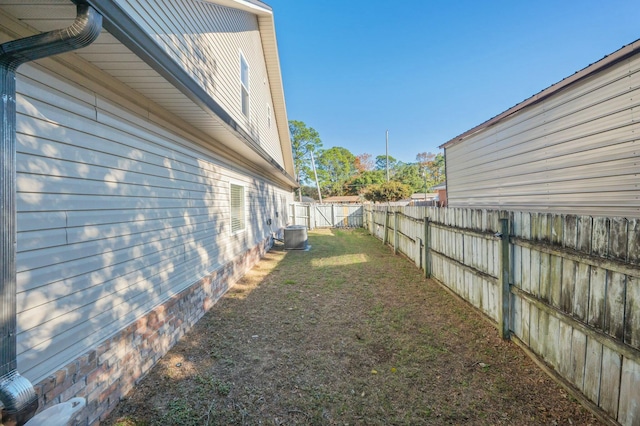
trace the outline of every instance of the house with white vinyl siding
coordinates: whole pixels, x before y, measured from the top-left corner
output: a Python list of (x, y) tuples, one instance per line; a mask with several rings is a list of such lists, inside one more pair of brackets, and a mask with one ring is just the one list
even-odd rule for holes
[(15, 191), (15, 271), (6, 263), (7, 282), (15, 280), (15, 359), (1, 359), (0, 365), (13, 365), (33, 386), (42, 409), (75, 396), (87, 398), (86, 423), (95, 424), (110, 411), (124, 393), (161, 357), (272, 244), (272, 234), (288, 224), (287, 209), (296, 186), (272, 9), (257, 0), (0, 0), (0, 44), (73, 25), (83, 3), (102, 20), (96, 41), (69, 52), (24, 63), (16, 70), (15, 123), (15, 184), (4, 192)]
[(639, 160), (638, 137), (640, 133), (640, 41), (636, 41), (485, 122), (443, 144), (446, 160), (448, 206), (453, 207), (468, 207), (609, 216), (640, 217), (640, 187), (638, 183)]

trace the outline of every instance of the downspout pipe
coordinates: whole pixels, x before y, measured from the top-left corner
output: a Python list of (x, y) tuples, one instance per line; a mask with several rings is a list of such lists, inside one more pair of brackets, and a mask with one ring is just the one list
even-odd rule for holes
[(91, 44), (99, 35), (102, 29), (102, 16), (87, 4), (77, 4), (77, 16), (73, 24), (67, 28), (52, 31), (0, 44), (0, 114), (2, 121), (0, 125), (0, 310), (0, 406), (4, 406), (2, 413), (2, 420), (13, 419), (17, 425), (22, 425), (34, 415), (38, 407), (38, 399), (32, 384), (17, 372), (17, 362), (16, 251), (17, 247), (16, 206), (16, 73), (18, 66), (27, 62), (75, 50)]

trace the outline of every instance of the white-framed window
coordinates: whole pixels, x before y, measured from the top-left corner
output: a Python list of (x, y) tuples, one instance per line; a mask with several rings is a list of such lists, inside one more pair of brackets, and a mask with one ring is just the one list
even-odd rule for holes
[(231, 233), (234, 234), (242, 231), (246, 228), (245, 205), (245, 187), (241, 185), (233, 183), (230, 183), (230, 206), (231, 228)]
[(249, 117), (249, 103), (250, 99), (249, 84), (249, 66), (245, 58), (241, 52), (240, 57), (240, 72), (241, 94), (241, 99), (242, 113), (247, 117)]

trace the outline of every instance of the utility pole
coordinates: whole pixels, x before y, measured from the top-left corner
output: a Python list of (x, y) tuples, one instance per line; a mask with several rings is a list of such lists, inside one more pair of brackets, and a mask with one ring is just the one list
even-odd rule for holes
[[(296, 176), (296, 182), (299, 184), (298, 191), (299, 202), (302, 202), (301, 184), (300, 181), (300, 173), (301, 172), (297, 171)], [(295, 201), (295, 196), (294, 199)]]
[(423, 173), (425, 180), (425, 192), (424, 194), (425, 204), (426, 206), (427, 196), (427, 175), (426, 166), (424, 170), (423, 169)]
[(388, 138), (389, 132), (390, 131), (386, 130), (386, 181), (389, 182), (389, 163), (388, 144)]
[(314, 173), (317, 188), (319, 199), (319, 203), (322, 204), (322, 198), (316, 169), (314, 158), (313, 151), (311, 151), (311, 157), (312, 165)]

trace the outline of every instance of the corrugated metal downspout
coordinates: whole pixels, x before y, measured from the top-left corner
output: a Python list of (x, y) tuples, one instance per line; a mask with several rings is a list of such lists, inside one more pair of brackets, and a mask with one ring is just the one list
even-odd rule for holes
[(78, 49), (91, 44), (99, 35), (102, 28), (102, 16), (87, 4), (79, 4), (77, 8), (77, 18), (70, 27), (0, 44), (0, 114), (2, 121), (0, 128), (0, 282), (0, 405), (5, 406), (2, 413), (3, 422), (11, 416), (19, 426), (33, 416), (38, 406), (38, 401), (31, 383), (17, 373), (16, 307), (16, 70), (23, 63)]

